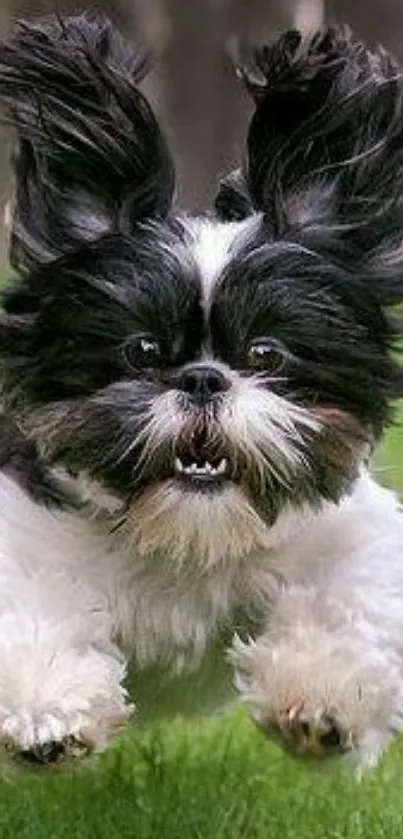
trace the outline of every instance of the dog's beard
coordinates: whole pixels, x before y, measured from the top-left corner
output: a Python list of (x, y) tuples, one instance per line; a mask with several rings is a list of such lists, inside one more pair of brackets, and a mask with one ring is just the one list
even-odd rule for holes
[[(218, 561), (235, 561), (271, 544), (268, 525), (276, 498), (267, 496), (277, 488), (289, 489), (295, 473), (304, 461), (304, 434), (316, 432), (320, 424), (307, 412), (263, 389), (264, 379), (255, 378), (234, 381), (230, 393), (213, 406), (197, 412), (187, 410), (178, 414), (179, 394), (171, 392), (154, 402), (151, 417), (143, 432), (144, 442), (143, 459), (152, 462), (160, 447), (170, 446), (173, 453), (175, 477), (147, 489), (129, 507), (124, 527), (141, 555), (162, 552), (181, 566), (195, 558), (205, 569)], [(193, 462), (193, 467), (198, 463), (200, 472), (207, 464), (214, 471), (183, 475), (182, 467)], [(220, 464), (225, 472), (219, 473)]]
[[(112, 528), (132, 552), (142, 555), (163, 554), (181, 568), (189, 561), (206, 569), (215, 563), (241, 559), (271, 544), (270, 529), (285, 505), (320, 504), (324, 496), (340, 495), (356, 472), (363, 455), (364, 437), (362, 429), (340, 413), (305, 409), (274, 393), (268, 380), (260, 376), (242, 377), (231, 373), (232, 387), (208, 407), (197, 409), (189, 404), (182, 393), (172, 389), (164, 392), (141, 382), (116, 384), (83, 401), (59, 403), (26, 414), (27, 427), (38, 441), (46, 461), (66, 466), (86, 481), (86, 497), (113, 518)], [(93, 479), (119, 503), (105, 505)], [(329, 486), (319, 487), (315, 467), (326, 476)]]
[(206, 570), (217, 563), (233, 562), (248, 556), (259, 549), (269, 545), (268, 528), (241, 487), (230, 483), (214, 494), (187, 492), (174, 480), (169, 480), (148, 489), (130, 506), (124, 520), (124, 533), (131, 551), (143, 556), (163, 554), (165, 560), (172, 563), (178, 570), (185, 570), (187, 565), (199, 567)]

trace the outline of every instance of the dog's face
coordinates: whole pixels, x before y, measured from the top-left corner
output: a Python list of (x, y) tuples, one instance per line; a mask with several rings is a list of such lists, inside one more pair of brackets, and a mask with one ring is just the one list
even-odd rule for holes
[[(140, 224), (129, 238), (109, 237), (91, 244), (35, 273), (6, 295), (7, 390), (21, 424), (38, 442), (47, 462), (64, 466), (73, 473), (96, 479), (109, 494), (122, 500), (139, 544), (148, 550), (166, 538), (169, 520), (177, 534), (196, 521), (197, 529), (210, 528), (216, 517), (215, 538), (221, 540), (241, 524), (246, 533), (236, 535), (240, 550), (264, 538), (259, 528), (272, 524), (286, 502), (319, 504), (325, 499), (337, 500), (355, 477), (378, 413), (376, 383), (372, 370), (377, 352), (376, 342), (355, 310), (347, 276), (304, 247), (273, 238), (263, 216), (255, 215), (242, 222), (225, 224), (202, 219)], [(346, 290), (337, 296), (329, 291), (329, 272)]]
[[(18, 196), (11, 252), (23, 278), (5, 294), (1, 341), (4, 398), (7, 406), (27, 433), (36, 440), (47, 462), (100, 485), (115, 505), (138, 551), (146, 553), (174, 547), (181, 562), (193, 550), (208, 564), (218, 558), (244, 554), (269, 542), (268, 531), (286, 505), (319, 505), (325, 500), (338, 501), (352, 483), (371, 444), (385, 423), (396, 370), (389, 356), (391, 331), (360, 251), (340, 239), (340, 176), (301, 193), (291, 184), (284, 207), (289, 221), (282, 228), (269, 212), (261, 212), (253, 194), (258, 188), (251, 163), (247, 197), (228, 182), (217, 203), (222, 218), (176, 218), (164, 210), (169, 178), (143, 189), (129, 204), (103, 193), (84, 201), (81, 181), (74, 190), (55, 156), (40, 159), (53, 185), (53, 196), (46, 193), (30, 158), (36, 145), (31, 136), (31, 148), (21, 147), (16, 164)], [(65, 130), (61, 110), (47, 139), (49, 143)], [(57, 254), (52, 254), (55, 224), (64, 234)], [(386, 277), (387, 263), (377, 244), (370, 258), (381, 263)], [(155, 210), (135, 217), (143, 199)], [(389, 266), (394, 261), (393, 236), (388, 235)], [(250, 161), (257, 152), (252, 142), (257, 124), (251, 126)], [(24, 144), (32, 123), (32, 104), (29, 111)], [(41, 216), (39, 221), (32, 209), (36, 200)], [(149, 125), (144, 146), (154, 137)]]

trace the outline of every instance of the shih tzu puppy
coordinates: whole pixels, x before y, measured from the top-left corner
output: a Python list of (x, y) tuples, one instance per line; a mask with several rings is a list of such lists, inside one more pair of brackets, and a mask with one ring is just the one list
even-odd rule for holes
[(128, 45), (104, 18), (80, 17), (37, 24), (21, 23), (0, 50), (0, 100), (16, 134), (13, 201), (8, 211), (10, 258), (15, 273), (3, 295), (0, 341), (2, 407), (0, 457), (0, 741), (15, 754), (40, 763), (58, 762), (105, 747), (133, 713), (139, 721), (157, 713), (203, 713), (239, 694), (262, 730), (299, 756), (318, 757), (350, 752), (360, 770), (375, 763), (403, 721), (403, 516), (395, 495), (377, 485), (367, 470), (371, 449), (392, 417), (393, 399), (403, 391), (403, 379), (396, 357), (400, 327), (394, 311), (403, 300), (403, 75), (383, 50), (371, 52), (339, 26), (306, 38), (290, 30), (273, 45), (249, 53), (237, 69), (255, 103), (243, 166), (221, 182), (214, 211), (204, 216), (174, 214), (175, 176), (170, 154), (148, 102), (137, 88), (147, 70), (144, 52)]

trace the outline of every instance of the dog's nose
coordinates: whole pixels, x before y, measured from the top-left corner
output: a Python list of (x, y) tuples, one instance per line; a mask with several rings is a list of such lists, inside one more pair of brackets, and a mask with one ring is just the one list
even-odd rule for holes
[(186, 393), (195, 401), (200, 403), (204, 403), (210, 400), (214, 396), (224, 392), (229, 389), (230, 383), (222, 371), (215, 367), (210, 365), (189, 365), (182, 370), (179, 377), (179, 388)]

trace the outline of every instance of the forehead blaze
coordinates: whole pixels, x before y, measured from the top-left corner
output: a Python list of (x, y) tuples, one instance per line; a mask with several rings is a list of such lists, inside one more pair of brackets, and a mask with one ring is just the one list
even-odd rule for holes
[(248, 346), (257, 339), (268, 339), (285, 348), (287, 363), (282, 369), (281, 383), (269, 383), (302, 404), (332, 404), (374, 424), (384, 422), (394, 370), (389, 358), (390, 335), (380, 308), (351, 269), (304, 242), (277, 241), (260, 215), (241, 222), (215, 225), (211, 220), (177, 220), (137, 225), (128, 237), (108, 236), (32, 273), (5, 295), (4, 305), (7, 316), (2, 325), (2, 362), (7, 386), (37, 401), (85, 395), (124, 378), (133, 378), (137, 373), (122, 366), (121, 348), (129, 338), (150, 337), (158, 342), (158, 359), (153, 379), (160, 374), (161, 385), (169, 384), (170, 370), (209, 356), (248, 375)]

